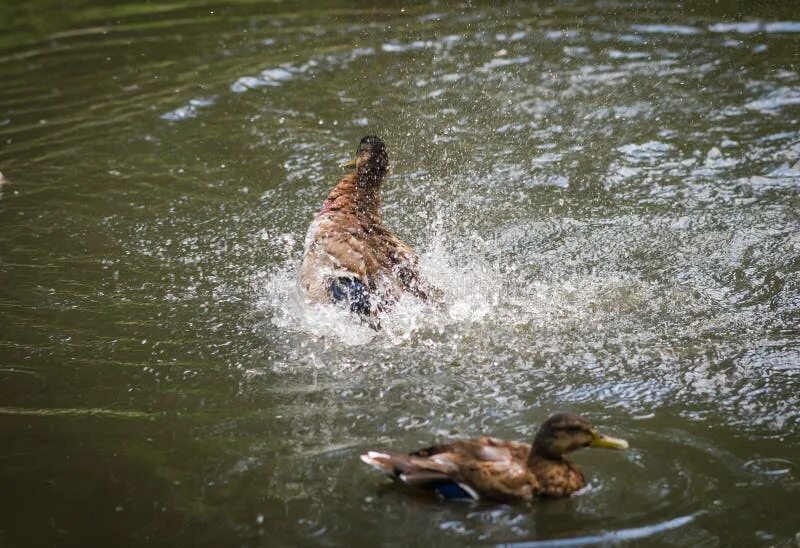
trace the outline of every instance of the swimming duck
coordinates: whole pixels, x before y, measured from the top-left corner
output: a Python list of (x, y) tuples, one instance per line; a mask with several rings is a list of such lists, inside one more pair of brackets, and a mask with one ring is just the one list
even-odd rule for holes
[(302, 291), (310, 302), (323, 303), (341, 303), (351, 311), (371, 320), (371, 325), (376, 328), (375, 315), (388, 308), (405, 292), (427, 300), (429, 289), (420, 274), (418, 257), (415, 251), (382, 223), (380, 189), (389, 168), (388, 156), (384, 142), (376, 136), (365, 136), (360, 142), (355, 159), (343, 166), (355, 170), (344, 176), (329, 194), (309, 228), (306, 236), (304, 256), (299, 272), (299, 283)]
[(561, 413), (552, 416), (540, 427), (532, 444), (484, 437), (476, 439), (459, 440), (422, 449), (406, 454), (370, 451), (361, 456), (361, 460), (393, 478), (410, 485), (434, 491), (444, 499), (457, 499), (532, 500), (542, 497), (564, 497), (584, 487), (586, 483), (583, 474), (565, 455), (570, 452), (586, 447), (628, 449), (628, 443), (624, 440), (600, 434), (584, 419), (573, 414)]

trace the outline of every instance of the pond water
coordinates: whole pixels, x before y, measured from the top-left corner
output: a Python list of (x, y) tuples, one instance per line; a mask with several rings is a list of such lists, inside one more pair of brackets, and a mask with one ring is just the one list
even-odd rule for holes
[[(718, 2), (413, 3), (233, 1), (151, 2), (47, 1), (0, 4), (0, 291), (0, 545), (401, 545), (649, 543), (659, 545), (798, 545), (800, 538), (800, 16), (792, 6)], [(383, 136), (394, 168), (383, 193), (385, 222), (421, 252), (423, 271), (446, 295), (441, 309), (404, 299), (377, 334), (330, 310), (305, 309), (293, 285), (307, 226), (364, 134)], [(574, 456), (591, 483), (579, 496), (534, 504), (449, 504), (393, 486), (358, 461), (364, 449), (410, 449), (433, 440), (484, 434), (527, 440), (549, 413), (570, 409), (633, 445), (627, 453), (586, 450)]]

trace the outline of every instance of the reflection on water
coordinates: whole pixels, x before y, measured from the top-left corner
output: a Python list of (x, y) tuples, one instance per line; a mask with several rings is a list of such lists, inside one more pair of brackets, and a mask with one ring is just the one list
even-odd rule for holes
[[(799, 531), (790, 511), (799, 491), (800, 253), (800, 77), (796, 64), (800, 27), (791, 8), (695, 3), (681, 12), (671, 4), (440, 5), (413, 3), (365, 7), (332, 1), (311, 11), (299, 3), (242, 2), (71, 6), (44, 1), (0, 6), (0, 169), (10, 183), (0, 185), (0, 416), (4, 437), (0, 486), (17, 497), (0, 517), (0, 545), (82, 543), (105, 540), (181, 544), (400, 544), (412, 529), (421, 542), (578, 545), (641, 541), (675, 545), (792, 543)], [(307, 224), (341, 173), (337, 167), (367, 132), (384, 137), (395, 169), (383, 192), (386, 222), (420, 251), (424, 274), (444, 292), (440, 307), (404, 298), (377, 333), (332, 307), (305, 307), (295, 291), (295, 273)], [(579, 496), (531, 505), (446, 505), (382, 482), (356, 458), (365, 447), (412, 447), (442, 437), (481, 434), (528, 440), (546, 415), (569, 408), (631, 441), (633, 449), (623, 457), (586, 452), (575, 457), (591, 483)]]

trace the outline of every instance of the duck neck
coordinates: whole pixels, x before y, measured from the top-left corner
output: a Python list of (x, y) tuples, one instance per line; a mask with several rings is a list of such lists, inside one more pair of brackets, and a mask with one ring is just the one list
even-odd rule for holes
[(357, 173), (355, 189), (355, 204), (358, 214), (373, 217), (380, 221), (381, 216), (380, 207), (381, 203), (380, 194), (380, 186), (382, 177), (369, 172)]
[(550, 460), (554, 462), (559, 462), (563, 460), (564, 451), (557, 448), (551, 435), (540, 430), (534, 439), (532, 446), (532, 450), (528, 459), (540, 459)]
[(540, 466), (544, 464), (556, 464), (565, 462), (567, 460), (561, 455), (552, 454), (541, 448), (534, 445), (528, 457), (527, 463), (529, 467)]
[(323, 207), (323, 212), (336, 211), (353, 214), (362, 219), (375, 223), (381, 223), (380, 200), (380, 180), (371, 179), (368, 174), (361, 174), (356, 172), (345, 176), (330, 193)]

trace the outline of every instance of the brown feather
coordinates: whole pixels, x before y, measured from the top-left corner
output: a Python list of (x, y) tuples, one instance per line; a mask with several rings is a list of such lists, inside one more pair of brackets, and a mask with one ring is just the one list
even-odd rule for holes
[(379, 183), (366, 184), (363, 179), (368, 175), (357, 171), (345, 176), (332, 190), (308, 230), (305, 253), (299, 274), (300, 285), (306, 296), (312, 302), (332, 302), (329, 290), (331, 278), (340, 277), (354, 277), (360, 280), (382, 301), (384, 306), (389, 306), (398, 299), (403, 292), (409, 292), (423, 299), (427, 298), (426, 284), (420, 275), (418, 257), (411, 247), (381, 223)]
[(466, 484), (486, 498), (500, 500), (520, 499), (532, 500), (538, 497), (560, 497), (569, 495), (585, 486), (584, 476), (567, 458), (555, 460), (531, 454), (531, 445), (519, 442), (499, 440), (492, 438), (480, 438), (469, 440), (457, 440), (445, 445), (433, 446), (407, 454), (391, 454), (393, 476), (402, 478), (407, 484), (420, 485), (444, 479)]
[(406, 454), (370, 452), (362, 456), (362, 460), (379, 467), (390, 475), (416, 485), (439, 488), (444, 478), (468, 491), (474, 499), (479, 495), (490, 499), (509, 500), (517, 499), (528, 500), (544, 497), (565, 497), (586, 486), (584, 475), (565, 455), (570, 452), (589, 446), (616, 449), (628, 449), (627, 441), (597, 433), (585, 419), (568, 413), (557, 413), (546, 420), (538, 430), (533, 444), (489, 438), (464, 439), (427, 447)]

